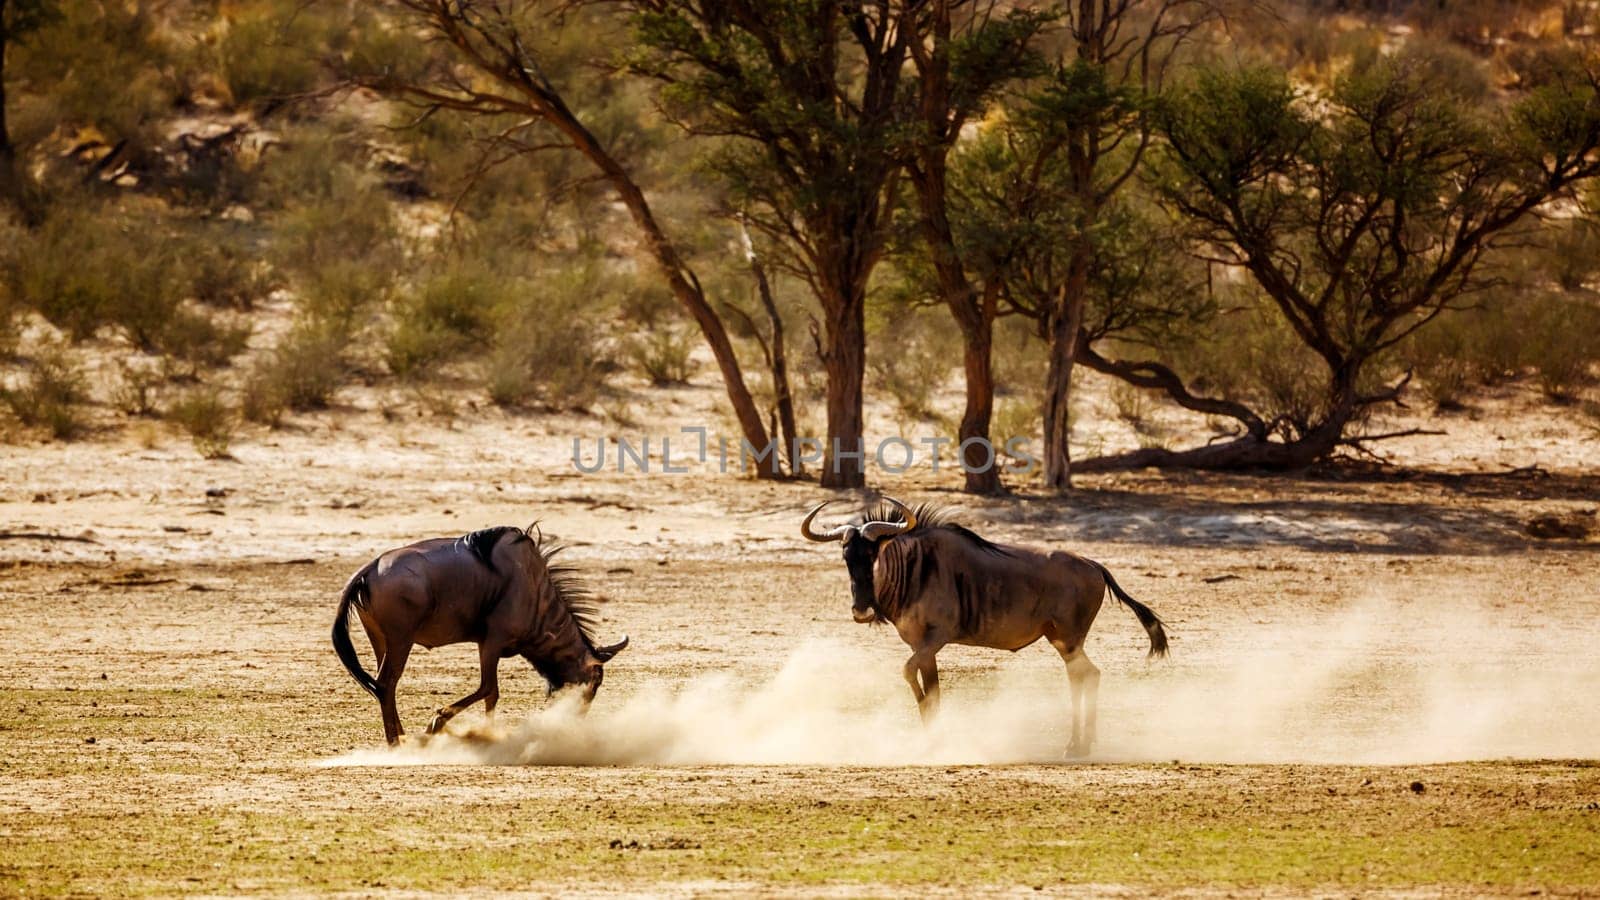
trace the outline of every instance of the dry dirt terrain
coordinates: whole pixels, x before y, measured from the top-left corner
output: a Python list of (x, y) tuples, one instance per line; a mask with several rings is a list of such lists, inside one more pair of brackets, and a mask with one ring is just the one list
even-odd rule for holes
[[(947, 470), (878, 479), (901, 499), (959, 503), (962, 521), (994, 539), (1068, 548), (1099, 560), (1169, 623), (1172, 658), (1145, 661), (1145, 638), (1127, 609), (1107, 604), (1087, 648), (1102, 669), (1100, 742), (1091, 758), (1065, 762), (1067, 682), (1058, 657), (1042, 644), (1014, 654), (951, 647), (941, 655), (946, 706), (934, 727), (922, 728), (899, 671), (907, 652), (890, 628), (853, 625), (839, 551), (798, 539), (798, 517), (824, 494), (814, 484), (762, 485), (730, 475), (578, 474), (569, 463), (571, 437), (622, 430), (583, 418), (476, 412), (446, 423), (358, 394), (339, 409), (241, 439), (231, 460), (204, 461), (180, 438), (112, 432), (83, 443), (0, 447), (0, 893), (19, 895), (283, 894), (822, 895), (1594, 895), (1600, 888), (1600, 660), (1593, 648), (1600, 602), (1600, 536), (1534, 538), (1525, 528), (1537, 516), (1594, 523), (1596, 440), (1558, 411), (1507, 400), (1490, 417), (1461, 415), (1443, 423), (1453, 434), (1394, 446), (1409, 475), (1341, 470), (1277, 478), (1134, 474), (1086, 478), (1070, 497), (962, 498)], [(587, 718), (546, 700), (536, 674), (508, 660), (495, 729), (474, 709), (432, 741), (415, 741), (434, 709), (471, 689), (477, 670), (470, 646), (414, 654), (399, 697), (412, 741), (386, 750), (375, 703), (341, 670), (327, 639), (339, 588), (361, 562), (399, 542), (539, 518), (603, 599), (603, 638), (631, 635)], [(660, 435), (711, 417), (715, 390), (667, 391), (635, 433)]]

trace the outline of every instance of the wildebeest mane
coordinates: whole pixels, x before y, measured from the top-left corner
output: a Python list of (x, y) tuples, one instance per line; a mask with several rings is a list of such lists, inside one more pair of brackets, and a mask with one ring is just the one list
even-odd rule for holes
[(524, 529), (513, 526), (499, 526), (478, 530), (463, 536), (460, 540), (474, 556), (493, 572), (500, 574), (492, 559), (493, 549), (507, 535), (515, 535), (517, 540), (529, 540), (545, 562), (546, 576), (557, 599), (572, 618), (584, 642), (590, 649), (594, 649), (600, 613), (593, 594), (581, 580), (576, 568), (551, 561), (566, 547), (545, 538), (536, 521)]
[[(1000, 555), (1009, 555), (1007, 550), (952, 520), (956, 514), (956, 509), (945, 505), (925, 502), (911, 507), (918, 525), (907, 534), (914, 535), (925, 530), (940, 529), (952, 532), (964, 538), (982, 550)], [(904, 511), (886, 500), (880, 500), (866, 511), (864, 521), (905, 522)]]
[[(886, 542), (882, 547), (877, 567), (882, 574), (875, 587), (874, 610), (876, 623), (890, 622), (939, 575), (941, 565), (938, 555), (928, 543), (917, 538), (938, 530), (954, 534), (983, 552), (1010, 556), (1009, 551), (951, 520), (954, 510), (947, 506), (924, 503), (911, 508), (918, 525), (904, 535), (911, 540), (897, 539)], [(983, 585), (966, 575), (958, 567), (948, 572), (958, 606), (958, 624), (963, 634), (979, 630), (988, 613), (989, 598), (985, 596)], [(863, 521), (905, 522), (902, 509), (881, 500), (876, 506), (867, 510)]]
[(563, 604), (573, 619), (586, 645), (593, 651), (600, 617), (598, 604), (591, 590), (582, 581), (575, 567), (553, 562), (554, 557), (565, 550), (567, 546), (545, 539), (536, 522), (521, 530), (522, 534), (534, 542), (536, 548), (545, 563), (547, 577), (556, 596)]

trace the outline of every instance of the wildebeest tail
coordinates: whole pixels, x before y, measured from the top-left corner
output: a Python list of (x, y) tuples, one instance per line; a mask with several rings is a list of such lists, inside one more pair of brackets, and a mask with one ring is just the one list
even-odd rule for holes
[(349, 634), (348, 616), (351, 606), (366, 603), (367, 580), (372, 568), (370, 563), (357, 572), (349, 581), (342, 592), (332, 630), (332, 642), (339, 659), (354, 680), (375, 697), (378, 697), (378, 682), (362, 668)]
[(1110, 590), (1116, 598), (1132, 610), (1150, 637), (1151, 644), (1149, 657), (1165, 657), (1168, 652), (1168, 640), (1162, 620), (1149, 608), (1133, 598), (1123, 590), (1104, 566), (1095, 563)]

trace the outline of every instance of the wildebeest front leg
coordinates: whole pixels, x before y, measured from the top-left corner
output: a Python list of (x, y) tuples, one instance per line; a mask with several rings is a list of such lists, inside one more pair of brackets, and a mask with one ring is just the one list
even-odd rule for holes
[(921, 649), (914, 653), (904, 666), (904, 675), (911, 687), (924, 723), (930, 723), (937, 713), (939, 702), (939, 687), (936, 657), (938, 645)]
[(493, 710), (498, 698), (497, 668), (500, 655), (500, 647), (480, 644), (480, 684), (474, 692), (447, 706), (439, 709), (427, 730), (427, 734), (436, 734), (453, 717), (480, 700), (484, 700), (486, 704), (486, 715), (492, 718)]

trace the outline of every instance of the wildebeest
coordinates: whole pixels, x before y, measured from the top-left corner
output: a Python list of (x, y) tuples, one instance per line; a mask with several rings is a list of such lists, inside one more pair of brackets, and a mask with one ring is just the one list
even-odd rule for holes
[[(597, 610), (569, 568), (549, 562), (560, 548), (535, 537), (536, 525), (525, 529), (503, 526), (473, 532), (462, 537), (425, 540), (386, 552), (355, 572), (342, 592), (332, 630), (334, 649), (353, 678), (379, 700), (387, 742), (394, 745), (404, 733), (395, 706), (396, 687), (413, 646), (433, 647), (462, 642), (478, 643), (481, 669), (479, 688), (437, 712), (427, 731), (431, 735), (462, 710), (482, 699), (491, 718), (499, 695), (497, 670), (499, 659), (522, 655), (546, 680), (551, 693), (570, 685), (581, 685), (586, 705), (603, 682), (603, 664), (628, 645), (627, 637), (610, 646), (596, 646), (593, 634)], [(353, 606), (369, 638), (379, 667), (375, 678), (361, 668), (349, 635), (348, 614)]]
[(925, 722), (938, 710), (939, 689), (936, 655), (944, 645), (957, 644), (1017, 651), (1044, 637), (1065, 661), (1070, 684), (1072, 719), (1068, 754), (1085, 755), (1094, 741), (1099, 670), (1084, 653), (1083, 644), (1103, 601), (1106, 587), (1134, 612), (1150, 637), (1150, 657), (1165, 656), (1169, 645), (1162, 621), (1147, 607), (1127, 595), (1101, 564), (1066, 552), (1047, 552), (996, 544), (949, 520), (947, 511), (926, 505), (912, 509), (888, 497), (860, 521), (816, 533), (811, 524), (828, 500), (811, 509), (800, 525), (804, 538), (820, 542), (840, 541), (851, 582), (854, 620), (861, 623), (890, 622), (913, 651), (903, 670)]

